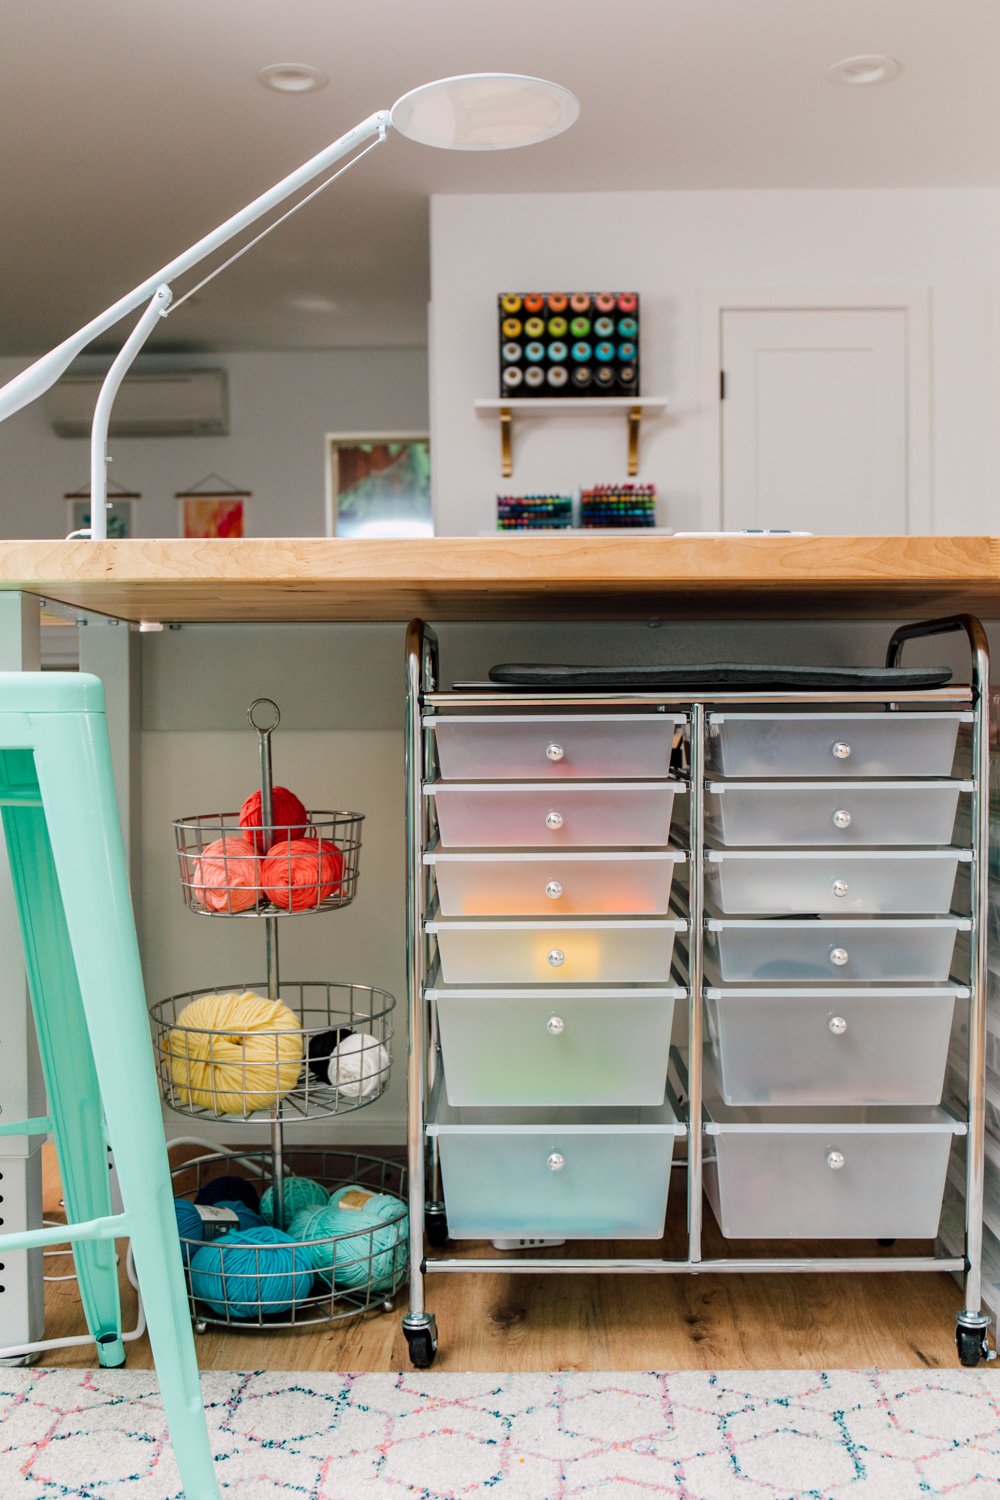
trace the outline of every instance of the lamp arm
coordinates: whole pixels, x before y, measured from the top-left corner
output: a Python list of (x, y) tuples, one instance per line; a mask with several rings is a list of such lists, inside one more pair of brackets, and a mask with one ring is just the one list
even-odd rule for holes
[(107, 437), (112, 405), (125, 375), (160, 318), (166, 316), (173, 299), (169, 285), (161, 284), (156, 290), (145, 310), (114, 361), (103, 383), (96, 403), (91, 434), (90, 537), (94, 540), (106, 540), (107, 534)]
[(377, 136), (384, 141), (391, 123), (389, 110), (381, 110), (373, 114), (232, 216), (71, 336), (23, 370), (0, 389), (0, 422), (34, 400), (52, 386), (78, 354), (94, 339), (155, 294), (162, 283), (168, 283), (197, 264), (365, 141)]

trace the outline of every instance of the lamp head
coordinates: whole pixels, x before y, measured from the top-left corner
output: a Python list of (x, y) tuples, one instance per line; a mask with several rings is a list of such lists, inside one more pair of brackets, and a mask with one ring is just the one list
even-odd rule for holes
[(576, 121), (580, 108), (578, 99), (564, 87), (536, 77), (498, 73), (482, 73), (445, 78), (418, 87), (399, 98), (390, 110), (391, 125), (401, 134), (424, 145), (467, 151), (507, 149), (538, 143), (561, 133)]

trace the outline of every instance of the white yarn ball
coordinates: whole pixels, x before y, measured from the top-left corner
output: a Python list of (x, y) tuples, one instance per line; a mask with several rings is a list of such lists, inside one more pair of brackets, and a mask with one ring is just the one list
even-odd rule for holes
[(356, 1031), (340, 1041), (331, 1054), (328, 1066), (329, 1082), (345, 1100), (365, 1102), (377, 1097), (386, 1083), (391, 1060), (387, 1049), (370, 1033)]

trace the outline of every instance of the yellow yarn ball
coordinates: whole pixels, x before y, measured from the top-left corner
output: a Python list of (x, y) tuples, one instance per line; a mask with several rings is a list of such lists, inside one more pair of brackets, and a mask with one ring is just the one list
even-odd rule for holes
[(303, 1055), (301, 1028), (297, 1017), (284, 1003), (248, 991), (203, 995), (187, 1003), (162, 1044), (168, 1057), (171, 1078), (181, 1103), (220, 1114), (247, 1114), (272, 1109), (298, 1083)]

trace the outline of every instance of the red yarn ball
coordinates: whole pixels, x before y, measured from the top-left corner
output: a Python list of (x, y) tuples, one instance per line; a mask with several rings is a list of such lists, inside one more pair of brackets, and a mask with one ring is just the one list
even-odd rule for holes
[(261, 882), (268, 898), (274, 905), (293, 911), (307, 910), (340, 893), (344, 867), (343, 853), (336, 844), (328, 840), (307, 838), (289, 840), (274, 845), (261, 863)]
[(282, 786), (275, 786), (272, 790), (272, 820), (263, 831), (254, 831), (262, 829), (261, 792), (256, 790), (244, 801), (239, 814), (240, 826), (246, 831), (260, 853), (265, 853), (275, 839), (289, 839), (305, 837), (310, 820), (306, 808), (295, 794)]
[(193, 898), (197, 904), (212, 912), (238, 913), (256, 907), (260, 897), (260, 863), (252, 843), (246, 837), (233, 835), (215, 840), (206, 845), (194, 862), (190, 881)]

